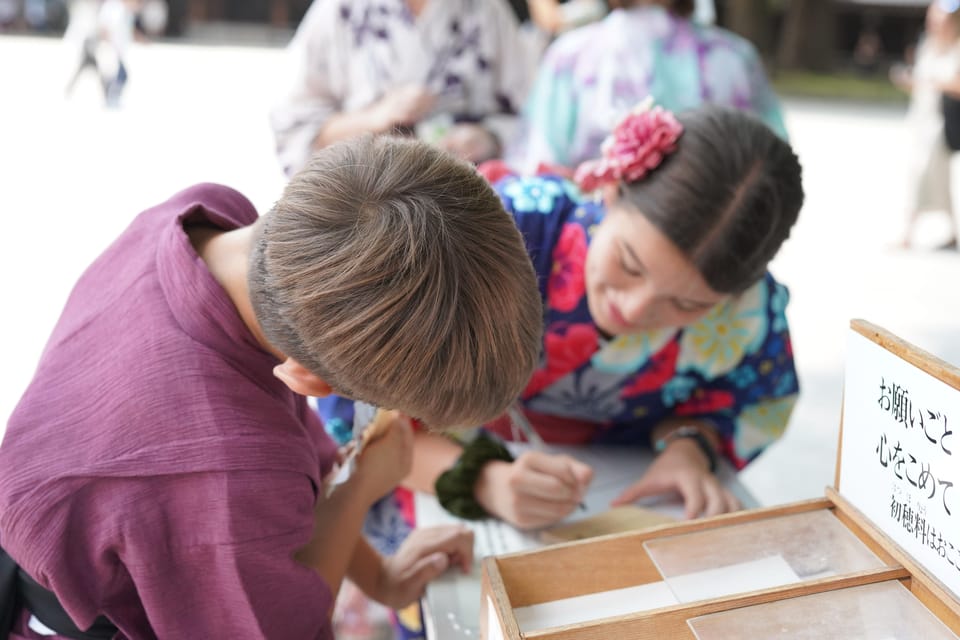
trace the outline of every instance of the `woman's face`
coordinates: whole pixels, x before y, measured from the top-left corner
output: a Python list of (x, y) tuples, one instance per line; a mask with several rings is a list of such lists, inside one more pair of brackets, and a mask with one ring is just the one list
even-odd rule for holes
[(684, 326), (699, 319), (727, 296), (712, 290), (691, 262), (671, 241), (641, 214), (614, 203), (608, 207), (608, 213), (595, 231), (586, 258), (586, 284), (589, 309), (594, 321), (601, 330), (610, 335), (621, 335), (659, 328)]

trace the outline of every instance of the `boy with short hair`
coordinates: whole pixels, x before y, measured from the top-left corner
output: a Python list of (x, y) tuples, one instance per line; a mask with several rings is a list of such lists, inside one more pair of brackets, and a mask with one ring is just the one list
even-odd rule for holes
[[(336, 451), (303, 396), (335, 392), (399, 410), (439, 428), (478, 423), (497, 415), (516, 397), (536, 365), (541, 331), (540, 299), (533, 270), (518, 231), (485, 181), (468, 165), (416, 141), (367, 137), (324, 149), (289, 185), (277, 205), (259, 221), (251, 204), (235, 190), (200, 184), (141, 214), (80, 278), (47, 345), (33, 380), (10, 419), (0, 453), (0, 544), (27, 577), (47, 589), (80, 630), (104, 622), (130, 638), (329, 638), (332, 601), (345, 574), (380, 602), (396, 607), (416, 599), (427, 581), (454, 563), (470, 567), (472, 538), (460, 529), (424, 530), (391, 558), (382, 558), (358, 535), (366, 509), (401, 480), (411, 465), (412, 437), (408, 419), (400, 418), (358, 458), (355, 472), (326, 499), (322, 488)], [(14, 635), (26, 633), (29, 618), (51, 627), (45, 606), (28, 597), (17, 614)]]

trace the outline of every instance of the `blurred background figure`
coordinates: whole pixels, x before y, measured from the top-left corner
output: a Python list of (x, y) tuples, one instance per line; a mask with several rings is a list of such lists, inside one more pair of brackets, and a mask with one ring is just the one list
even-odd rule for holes
[(397, 131), (418, 135), (476, 163), (500, 155), (501, 145), (512, 136), (518, 108), (522, 105), (527, 90), (535, 54), (520, 35), (518, 22), (505, 0), (408, 0), (391, 5), (371, 0), (315, 0), (302, 21), (289, 47), (293, 74), (288, 92), (270, 115), (281, 165), (288, 176), (304, 165), (315, 149), (359, 133)]
[(64, 34), (64, 42), (69, 49), (79, 51), (79, 63), (70, 76), (66, 88), (66, 97), (71, 96), (79, 79), (86, 70), (91, 70), (104, 91), (106, 90), (97, 56), (100, 42), (100, 33), (98, 25), (98, 14), (101, 0), (73, 0), (69, 6), (69, 22)]
[(865, 75), (870, 75), (876, 73), (880, 66), (883, 45), (874, 20), (867, 20), (861, 29), (854, 48), (852, 56), (854, 67), (857, 71)]
[(118, 107), (129, 76), (126, 60), (127, 54), (135, 35), (137, 13), (140, 8), (140, 0), (102, 0), (97, 21), (101, 43), (98, 59), (103, 77), (105, 100), (108, 107)]
[(136, 39), (142, 40), (145, 33), (156, 35), (162, 33), (166, 23), (167, 4), (161, 0), (73, 0), (69, 7), (69, 22), (64, 34), (64, 41), (68, 48), (79, 52), (79, 61), (69, 78), (66, 88), (66, 96), (70, 97), (85, 71), (92, 70), (102, 91), (105, 105), (112, 108), (118, 107), (129, 77), (127, 57), (131, 43)]
[(942, 211), (948, 215), (949, 237), (938, 248), (956, 250), (958, 236), (951, 189), (951, 152), (945, 140), (942, 97), (945, 92), (960, 97), (960, 0), (937, 0), (930, 5), (927, 11), (925, 32), (916, 50), (914, 68), (898, 66), (891, 69), (891, 80), (900, 88), (910, 93), (910, 104), (906, 121), (909, 132), (909, 143), (907, 172), (908, 186), (907, 221), (899, 246), (903, 248), (911, 247), (916, 224), (921, 214), (930, 211)]
[(533, 171), (541, 163), (571, 167), (599, 155), (600, 145), (612, 126), (647, 95), (668, 110), (679, 112), (706, 102), (752, 111), (783, 137), (786, 133), (780, 107), (755, 48), (746, 40), (721, 28), (695, 23), (691, 18), (695, 8), (693, 0), (619, 0), (608, 3), (615, 9), (602, 21), (563, 34), (547, 49), (526, 107), (520, 135), (507, 152), (507, 162), (523, 172)]

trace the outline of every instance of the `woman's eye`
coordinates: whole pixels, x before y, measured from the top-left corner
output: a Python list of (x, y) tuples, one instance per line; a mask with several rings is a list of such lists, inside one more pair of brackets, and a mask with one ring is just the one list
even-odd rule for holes
[(626, 273), (631, 276), (638, 277), (643, 275), (642, 272), (627, 265), (621, 256), (619, 261), (622, 270)]

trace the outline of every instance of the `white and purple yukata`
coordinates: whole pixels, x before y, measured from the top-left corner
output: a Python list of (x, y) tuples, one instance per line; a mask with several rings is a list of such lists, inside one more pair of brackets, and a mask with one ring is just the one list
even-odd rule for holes
[(481, 123), (505, 141), (511, 137), (535, 67), (534, 48), (521, 34), (517, 21), (505, 0), (430, 0), (416, 17), (404, 0), (316, 0), (308, 11), (289, 46), (293, 75), (286, 95), (270, 116), (283, 169), (289, 176), (305, 165), (313, 151), (313, 142), (326, 121), (337, 113), (358, 111), (376, 102), (390, 89), (410, 84), (421, 84), (438, 96), (433, 111), (425, 122), (465, 121)]

